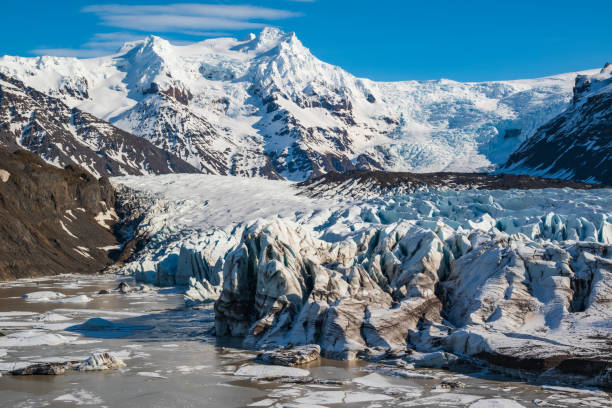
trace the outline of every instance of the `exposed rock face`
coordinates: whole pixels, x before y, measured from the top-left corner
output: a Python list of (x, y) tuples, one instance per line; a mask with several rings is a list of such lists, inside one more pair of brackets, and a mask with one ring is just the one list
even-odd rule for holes
[[(319, 344), (324, 356), (341, 359), (352, 359), (371, 348), (394, 350), (442, 350), (467, 357), (505, 356), (496, 360), (501, 367), (522, 361), (545, 360), (547, 364), (521, 367), (528, 369), (564, 369), (570, 359), (592, 360), (594, 382), (601, 381), (610, 365), (610, 331), (591, 332), (575, 327), (578, 322), (610, 315), (612, 300), (612, 245), (592, 242), (537, 243), (522, 236), (479, 231), (464, 233), (435, 232), (405, 223), (332, 244), (313, 238), (298, 226), (279, 221), (258, 222), (244, 231), (238, 248), (228, 254), (225, 261), (223, 291), (215, 306), (217, 335), (246, 336), (245, 344), (256, 347), (271, 348), (281, 345)], [(458, 358), (445, 353), (434, 353), (417, 358), (406, 355), (405, 359), (427, 367), (446, 367)], [(587, 335), (588, 341), (577, 343), (570, 340)]]
[(9, 279), (65, 273), (91, 273), (99, 271), (112, 262), (110, 254), (118, 243), (111, 231), (111, 226), (116, 220), (114, 209), (115, 201), (113, 188), (106, 178), (98, 179), (78, 167), (70, 166), (63, 170), (50, 165), (29, 152), (19, 151), (13, 154), (0, 150), (0, 168), (9, 175), (6, 181), (0, 182), (0, 279)]
[(82, 361), (45, 362), (32, 364), (22, 368), (11, 371), (9, 374), (22, 376), (33, 375), (61, 375), (71, 371), (98, 371), (118, 369), (126, 367), (126, 365), (121, 359), (110, 353), (105, 352), (103, 353), (96, 353)]
[(576, 78), (573, 100), (567, 110), (541, 127), (532, 138), (525, 141), (510, 157), (502, 170), (518, 173), (526, 173), (582, 181), (594, 182), (612, 185), (612, 64), (606, 64), (599, 74), (589, 76), (581, 75)]
[(14, 370), (9, 373), (12, 375), (20, 375), (24, 376), (31, 375), (60, 375), (64, 374), (69, 371), (73, 370), (73, 367), (76, 362), (59, 362), (57, 363), (36, 363), (23, 368)]
[(551, 188), (594, 189), (605, 187), (601, 185), (577, 182), (569, 180), (538, 177), (527, 175), (472, 173), (454, 173), (450, 172), (434, 173), (416, 173), (372, 171), (350, 171), (345, 173), (331, 172), (298, 184), (304, 194), (313, 197), (333, 198), (339, 195), (360, 199), (382, 195), (403, 194), (442, 188), (458, 190), (475, 189), (483, 190), (534, 189)]
[(59, 99), (53, 98), (26, 86), (21, 82), (0, 73), (0, 146), (11, 151), (21, 147), (32, 151), (49, 163), (62, 167), (69, 165), (78, 165), (97, 176), (115, 176), (129, 174), (160, 174), (177, 172), (188, 173), (198, 172), (197, 169), (170, 153), (154, 146), (150, 142), (130, 134), (112, 125), (76, 108), (70, 108)]
[(320, 355), (320, 346), (315, 344), (308, 345), (289, 348), (284, 348), (268, 351), (265, 352), (258, 356), (258, 360), (265, 363), (288, 366), (293, 366), (305, 364), (319, 359)]

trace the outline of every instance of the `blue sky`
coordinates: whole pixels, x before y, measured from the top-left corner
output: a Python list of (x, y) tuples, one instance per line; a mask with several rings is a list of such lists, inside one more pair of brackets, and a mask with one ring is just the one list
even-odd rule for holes
[(358, 76), (381, 80), (399, 80), (448, 78), (463, 81), (476, 81), (527, 78), (599, 67), (612, 59), (612, 1), (489, 0), (379, 0), (375, 1), (345, 0), (277, 0), (174, 2), (152, 1), (107, 2), (101, 1), (26, 1), (3, 0), (0, 30), (0, 54), (29, 55), (49, 54), (79, 56), (108, 55), (123, 42), (153, 33), (174, 41), (197, 41), (215, 36), (243, 36), (250, 32), (258, 32), (262, 26), (273, 25), (287, 31), (295, 31), (304, 44), (320, 59), (340, 66)]

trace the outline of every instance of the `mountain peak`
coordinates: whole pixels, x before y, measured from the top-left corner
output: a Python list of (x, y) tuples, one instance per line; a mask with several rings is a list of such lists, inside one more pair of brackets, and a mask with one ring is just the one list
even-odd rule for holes
[(251, 33), (243, 38), (240, 44), (233, 48), (233, 50), (246, 52), (256, 50), (262, 52), (268, 51), (282, 44), (290, 42), (297, 38), (294, 33), (287, 33), (275, 27), (264, 27), (258, 35)]
[(278, 28), (274, 27), (264, 27), (257, 37), (260, 43), (267, 42), (277, 42), (287, 35), (287, 34)]
[(158, 54), (167, 50), (171, 47), (170, 42), (160, 37), (154, 35), (150, 35), (144, 40), (142, 48), (144, 51), (149, 49)]
[(246, 42), (254, 40), (254, 39), (258, 37), (254, 33), (250, 33), (248, 34), (242, 38), (241, 42)]
[(125, 42), (118, 51), (118, 53), (123, 54), (127, 53), (135, 49), (138, 49), (140, 53), (147, 53), (147, 51), (152, 52), (158, 54), (162, 53), (168, 50), (171, 46), (170, 42), (165, 39), (155, 35), (150, 35), (145, 38), (140, 40), (132, 41)]

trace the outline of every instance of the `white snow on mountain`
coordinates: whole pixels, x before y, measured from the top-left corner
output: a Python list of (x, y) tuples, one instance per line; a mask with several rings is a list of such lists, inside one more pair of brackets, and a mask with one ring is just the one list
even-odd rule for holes
[(330, 171), (356, 168), (415, 171), (420, 172), (444, 170), (470, 171), (486, 169), (505, 161), (510, 153), (540, 126), (567, 106), (576, 74), (572, 73), (539, 79), (477, 83), (463, 83), (447, 80), (383, 83), (357, 78), (338, 67), (321, 62), (292, 34), (266, 27), (261, 33), (238, 40), (230, 38), (211, 39), (189, 45), (175, 45), (153, 35), (144, 40), (125, 44), (115, 55), (91, 59), (48, 57), (27, 58), (8, 56), (0, 57), (0, 71), (29, 85), (110, 122), (127, 131), (148, 139), (157, 146), (172, 152), (206, 172), (299, 180)]

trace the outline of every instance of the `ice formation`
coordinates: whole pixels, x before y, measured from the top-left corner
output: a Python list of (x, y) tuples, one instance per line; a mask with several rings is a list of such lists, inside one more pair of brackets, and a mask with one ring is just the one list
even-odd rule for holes
[[(143, 279), (164, 284), (181, 284), (191, 279), (190, 292), (205, 284), (207, 297), (220, 290), (215, 306), (217, 335), (245, 336), (245, 345), (264, 349), (290, 345), (319, 344), (323, 356), (340, 359), (369, 358), (391, 355), (422, 367), (449, 367), (460, 358), (487, 362), (510, 370), (522, 368), (539, 372), (575, 372), (578, 365), (589, 365), (591, 383), (610, 382), (609, 342), (612, 289), (612, 190), (583, 191), (568, 189), (514, 190), (426, 190), (403, 195), (383, 194), (362, 199), (343, 196), (341, 187), (335, 190), (335, 200), (308, 197), (302, 189), (284, 182), (187, 174), (183, 176), (129, 177), (114, 180), (141, 191), (151, 207), (139, 226), (146, 247), (125, 270)], [(269, 205), (263, 208), (250, 199), (250, 190), (265, 189)], [(223, 183), (221, 194), (214, 189)]]

